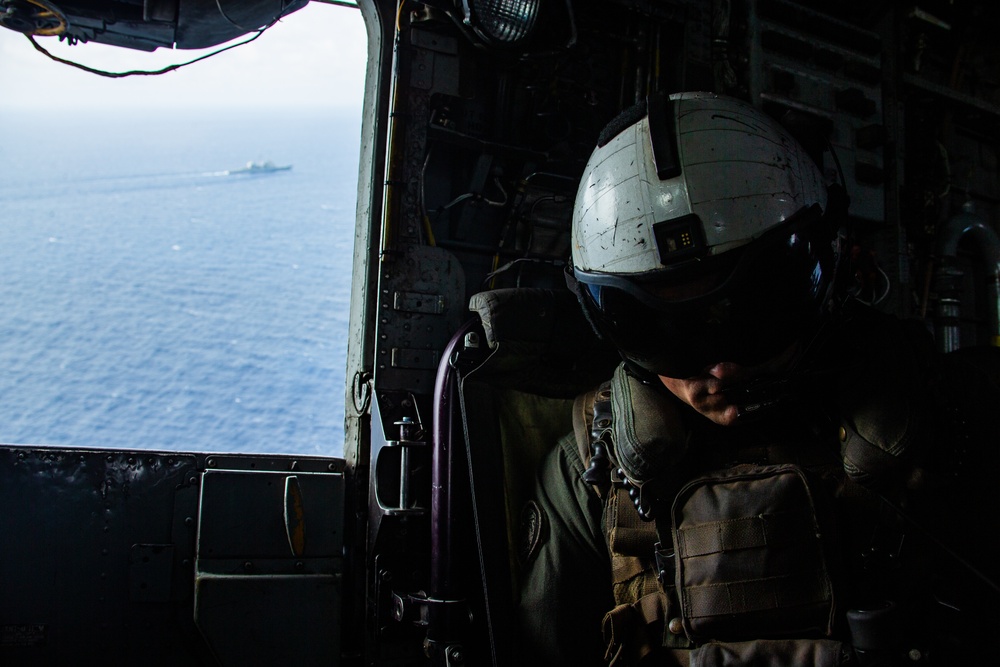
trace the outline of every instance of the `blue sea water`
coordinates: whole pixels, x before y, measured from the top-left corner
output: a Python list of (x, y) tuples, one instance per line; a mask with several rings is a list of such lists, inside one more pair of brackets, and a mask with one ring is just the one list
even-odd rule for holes
[[(206, 451), (279, 452), (340, 456), (343, 447), (344, 381), (361, 114), (341, 111), (273, 112), (234, 110), (145, 114), (101, 113), (73, 117), (3, 112), (4, 137), (0, 151), (0, 443)], [(226, 175), (250, 160), (271, 160), (294, 169), (263, 175)]]

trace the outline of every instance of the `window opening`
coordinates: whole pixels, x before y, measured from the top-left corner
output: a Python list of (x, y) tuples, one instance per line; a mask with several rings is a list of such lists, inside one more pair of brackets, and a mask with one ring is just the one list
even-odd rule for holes
[[(340, 455), (343, 447), (344, 381), (366, 38), (361, 13), (353, 9), (312, 3), (285, 17), (252, 43), (163, 76), (108, 80), (45, 59), (18, 33), (1, 29), (0, 117), (6, 130), (0, 146), (0, 205), (5, 230), (0, 257), (6, 276), (0, 295), (4, 329), (0, 342), (0, 443), (114, 448)], [(36, 39), (55, 55), (106, 70), (155, 69), (196, 57), (199, 51), (140, 52), (96, 44), (70, 46), (45, 37)]]

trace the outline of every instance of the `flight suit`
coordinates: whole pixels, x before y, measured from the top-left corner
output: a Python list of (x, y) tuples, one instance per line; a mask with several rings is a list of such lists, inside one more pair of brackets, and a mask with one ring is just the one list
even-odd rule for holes
[[(956, 409), (933, 383), (941, 380), (926, 342), (896, 321), (861, 308), (830, 327), (815, 348), (804, 379), (754, 421), (732, 427), (717, 427), (662, 390), (618, 369), (611, 383), (576, 399), (573, 433), (563, 438), (546, 458), (538, 474), (535, 497), (525, 510), (522, 531), (520, 620), (527, 664), (707, 664), (834, 665), (858, 658), (864, 664), (889, 664), (904, 649), (909, 657), (935, 655), (935, 664), (948, 664), (957, 650), (978, 657), (976, 644), (957, 637), (996, 615), (967, 592), (982, 587), (950, 545), (940, 549), (940, 536), (962, 542), (974, 531), (968, 522), (954, 521), (958, 528), (930, 535), (906, 513), (930, 507), (929, 520), (939, 520), (951, 503), (979, 502), (955, 493), (955, 476), (948, 470), (948, 483), (919, 489), (954, 462), (954, 420), (944, 419)], [(963, 619), (937, 620), (942, 607), (922, 585), (939, 580), (963, 593)], [(995, 380), (982, 377), (976, 395), (988, 394), (986, 405), (1000, 406)], [(607, 404), (617, 406), (608, 424)]]

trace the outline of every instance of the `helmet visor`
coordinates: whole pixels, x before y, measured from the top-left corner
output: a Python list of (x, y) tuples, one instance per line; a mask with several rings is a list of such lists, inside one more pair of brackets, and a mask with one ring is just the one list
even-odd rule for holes
[(672, 271), (632, 277), (576, 271), (582, 299), (599, 329), (616, 345), (624, 357), (648, 371), (670, 377), (684, 378), (697, 375), (713, 364), (725, 361), (753, 366), (778, 355), (818, 320), (826, 303), (835, 270), (834, 236), (822, 221), (819, 206), (814, 206), (757, 240), (743, 247)]

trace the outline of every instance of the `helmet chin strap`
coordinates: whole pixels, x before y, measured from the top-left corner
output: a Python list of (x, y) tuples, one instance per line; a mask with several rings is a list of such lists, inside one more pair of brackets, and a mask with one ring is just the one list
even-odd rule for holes
[(658, 374), (642, 367), (632, 360), (621, 354), (623, 361), (623, 366), (625, 371), (632, 377), (645, 384), (654, 386), (665, 391), (668, 391), (660, 380)]

